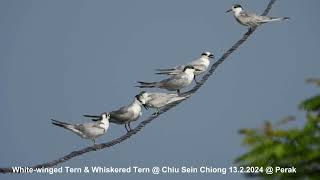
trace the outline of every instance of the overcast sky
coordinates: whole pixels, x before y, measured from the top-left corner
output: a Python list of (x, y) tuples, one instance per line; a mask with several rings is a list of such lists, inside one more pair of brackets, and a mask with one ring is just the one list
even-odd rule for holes
[[(88, 122), (82, 115), (114, 110), (119, 107), (130, 103), (140, 90), (134, 87), (136, 80), (154, 81), (164, 77), (153, 75), (155, 68), (169, 67), (188, 62), (197, 57), (204, 51), (211, 51), (219, 58), (247, 29), (237, 24), (232, 15), (223, 13), (235, 3), (241, 3), (246, 9), (257, 12), (262, 12), (269, 1), (197, 0), (192, 1), (148, 0), (125, 1), (87, 0), (0, 0), (0, 7), (0, 136), (2, 140), (0, 151), (0, 167), (31, 165), (55, 159), (75, 150), (91, 145), (90, 141), (81, 139), (77, 136), (65, 130), (51, 125), (50, 117), (73, 123)], [(290, 21), (268, 24), (257, 30), (249, 40), (222, 64), (202, 89), (190, 99), (146, 126), (143, 131), (123, 143), (106, 150), (86, 154), (66, 162), (60, 166), (82, 167), (87, 166), (126, 167), (135, 165), (140, 167), (167, 166), (198, 166), (231, 167), (235, 158), (247, 150), (241, 146), (242, 136), (236, 132), (243, 127), (260, 127), (265, 120), (276, 121), (288, 115), (298, 116), (295, 126), (302, 125), (304, 113), (297, 110), (297, 103), (319, 91), (315, 87), (305, 84), (304, 79), (310, 77), (320, 77), (318, 53), (320, 51), (319, 40), (320, 25), (318, 11), (320, 0), (282, 0), (276, 2), (269, 15), (291, 17)], [(17, 179), (30, 180), (47, 178), (52, 179), (57, 177), (81, 180), (88, 179), (88, 175), (80, 174), (68, 176), (54, 175), (0, 175), (9, 180)], [(124, 126), (111, 124), (107, 134), (96, 141), (106, 142), (125, 133)], [(149, 179), (151, 175), (130, 175), (89, 175), (89, 178), (140, 179)], [(201, 176), (204, 180), (214, 177), (221, 179), (243, 179), (242, 175), (208, 175)], [(196, 175), (164, 175), (181, 179), (194, 179)], [(145, 119), (150, 112), (145, 112), (140, 121)], [(163, 176), (151, 176), (159, 180)]]

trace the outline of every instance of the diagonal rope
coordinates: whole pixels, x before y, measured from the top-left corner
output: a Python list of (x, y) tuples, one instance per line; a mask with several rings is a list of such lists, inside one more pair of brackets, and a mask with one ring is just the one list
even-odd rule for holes
[[(138, 126), (131, 131), (121, 137), (117, 138), (105, 143), (99, 144), (99, 148), (92, 146), (87, 147), (80, 150), (74, 151), (62, 157), (55, 160), (28, 167), (35, 169), (38, 168), (45, 168), (52, 167), (65, 162), (73, 158), (89, 152), (94, 151), (100, 150), (111, 147), (124, 141), (128, 139), (142, 130), (142, 128), (154, 120), (160, 115), (173, 108), (179, 104), (186, 99), (171, 104), (161, 109), (160, 113), (156, 116), (150, 116), (145, 120), (138, 124)], [(214, 72), (220, 64), (222, 64), (227, 58), (230, 55), (241, 46), (256, 29), (255, 28), (247, 31), (240, 40), (239, 40), (228, 50), (223, 54), (221, 58), (212, 65), (207, 73), (204, 75), (199, 83), (189, 91), (183, 94), (188, 94), (192, 95), (203, 85)], [(271, 9), (276, 0), (270, 0), (269, 4), (265, 10), (262, 15), (267, 15)], [(0, 173), (13, 173), (12, 167), (8, 168), (0, 168)]]

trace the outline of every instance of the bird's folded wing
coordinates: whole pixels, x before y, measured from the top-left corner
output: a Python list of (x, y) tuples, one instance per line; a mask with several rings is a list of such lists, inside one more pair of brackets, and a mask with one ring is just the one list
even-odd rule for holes
[(109, 121), (115, 123), (119, 123), (124, 122), (128, 120), (133, 116), (133, 112), (129, 111), (128, 112), (128, 107), (123, 107), (118, 110), (110, 112), (110, 117)]

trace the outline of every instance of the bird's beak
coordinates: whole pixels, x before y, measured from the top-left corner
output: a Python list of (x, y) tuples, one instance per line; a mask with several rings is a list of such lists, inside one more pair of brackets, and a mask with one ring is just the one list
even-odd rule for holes
[(214, 55), (209, 55), (209, 58), (214, 58)]
[(147, 105), (146, 104), (142, 104), (145, 109), (148, 110), (149, 109)]
[(226, 13), (231, 12), (233, 10), (231, 9), (230, 9), (225, 12)]
[(201, 71), (203, 70), (199, 69), (195, 68), (195, 71)]

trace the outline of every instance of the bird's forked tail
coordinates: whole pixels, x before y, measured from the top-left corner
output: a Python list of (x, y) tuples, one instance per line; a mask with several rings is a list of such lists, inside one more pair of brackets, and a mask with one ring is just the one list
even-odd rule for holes
[(141, 85), (137, 85), (136, 87), (143, 88), (152, 88), (157, 87), (157, 82), (148, 82), (136, 81)]
[(288, 20), (291, 18), (287, 17), (272, 17), (269, 19), (265, 21), (269, 22), (276, 21), (281, 21)]
[(57, 120), (51, 119), (52, 120), (52, 124), (54, 125), (68, 129), (69, 129), (70, 124), (63, 122)]

